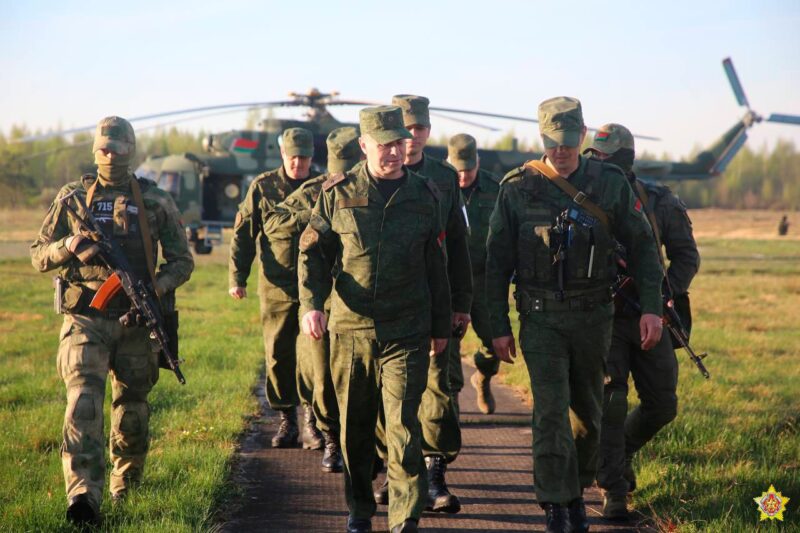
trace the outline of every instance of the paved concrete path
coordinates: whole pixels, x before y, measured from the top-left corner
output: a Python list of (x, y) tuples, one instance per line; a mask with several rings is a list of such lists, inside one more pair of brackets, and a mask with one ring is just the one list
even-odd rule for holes
[[(530, 427), (531, 409), (507, 387), (493, 383), (498, 410), (492, 415), (482, 415), (475, 406), (475, 392), (468, 383), (474, 368), (464, 366), (466, 385), (460, 396), (463, 447), (458, 459), (449, 466), (447, 477), (449, 489), (461, 499), (462, 511), (454, 515), (425, 513), (420, 521), (421, 530), (435, 532), (544, 531), (544, 513), (536, 503), (532, 485), (531, 431)], [(320, 470), (321, 452), (297, 449), (271, 449), (270, 440), (277, 428), (277, 415), (266, 406), (260, 391), (263, 415), (243, 437), (236, 478), (244, 493), (222, 527), (222, 531), (344, 532), (347, 514), (341, 474), (327, 474)], [(592, 531), (630, 532), (638, 530), (631, 526), (605, 522), (600, 516), (601, 496), (596, 488), (585, 494)], [(377, 516), (373, 520), (373, 531), (387, 531), (386, 508), (379, 505)]]

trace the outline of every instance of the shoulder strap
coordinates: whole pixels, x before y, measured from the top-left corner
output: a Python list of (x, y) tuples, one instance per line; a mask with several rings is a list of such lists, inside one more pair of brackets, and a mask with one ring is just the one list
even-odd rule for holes
[(549, 179), (553, 184), (557, 186), (573, 200), (574, 202), (588, 211), (598, 219), (605, 227), (608, 231), (610, 224), (607, 214), (598, 206), (589, 200), (586, 194), (579, 190), (567, 180), (562, 177), (541, 160), (532, 160), (525, 163), (525, 166), (538, 172)]
[(327, 191), (337, 184), (341, 182), (345, 179), (345, 173), (332, 173), (328, 178), (322, 185), (323, 190)]
[(154, 268), (155, 263), (152, 242), (152, 234), (150, 230), (148, 221), (140, 188), (137, 178), (134, 176), (131, 180), (131, 185), (134, 201), (137, 207), (139, 224), (141, 231), (148, 270), (154, 290), (156, 289), (156, 278)]

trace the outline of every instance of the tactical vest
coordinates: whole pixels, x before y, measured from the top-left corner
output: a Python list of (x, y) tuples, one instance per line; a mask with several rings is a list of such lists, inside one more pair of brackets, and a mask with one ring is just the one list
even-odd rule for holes
[[(105, 235), (117, 242), (127, 258), (135, 275), (148, 283), (150, 279), (138, 215), (138, 210), (130, 189), (124, 191), (122, 187), (106, 188), (98, 184), (91, 199), (91, 205), (87, 206), (104, 231)], [(60, 275), (68, 283), (63, 300), (63, 307), (67, 312), (85, 313), (94, 291), (110, 276), (109, 270), (95, 258), (87, 266), (75, 258), (67, 262)], [(131, 305), (122, 290), (108, 305), (110, 312), (127, 311)], [(155, 214), (149, 210), (147, 214), (155, 255), (157, 258), (157, 226)], [(84, 189), (78, 193), (85, 202), (88, 191), (96, 178), (91, 175), (84, 175), (81, 180)], [(143, 194), (150, 185), (143, 180), (138, 180)]]
[[(520, 186), (522, 194), (528, 197), (518, 225), (516, 283), (520, 287), (537, 291), (552, 292), (559, 291), (559, 262), (563, 261), (563, 288), (574, 296), (609, 287), (616, 274), (616, 265), (613, 258), (615, 242), (604, 224), (559, 190), (553, 194), (555, 187), (544, 177), (534, 175), (524, 177)], [(597, 195), (593, 191), (596, 179), (603, 173), (602, 163), (588, 160), (585, 169), (585, 176), (589, 179), (582, 191), (593, 203), (598, 203)]]

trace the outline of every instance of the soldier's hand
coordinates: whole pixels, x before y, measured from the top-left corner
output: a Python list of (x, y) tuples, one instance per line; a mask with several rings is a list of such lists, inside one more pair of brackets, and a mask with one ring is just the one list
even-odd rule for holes
[(513, 359), (516, 355), (515, 339), (512, 334), (507, 336), (499, 337), (492, 340), (493, 347), (495, 354), (500, 360), (513, 365)]
[(317, 340), (321, 339), (327, 329), (327, 320), (324, 312), (313, 310), (306, 313), (302, 318), (301, 322), (302, 332)]
[(460, 325), (461, 336), (458, 338), (463, 338), (466, 332), (468, 326), (471, 322), (471, 317), (469, 313), (460, 313), (454, 312), (452, 315), (452, 330), (455, 331)]
[(660, 316), (651, 313), (642, 315), (640, 321), (641, 348), (644, 350), (650, 350), (660, 341), (663, 330), (663, 323)]
[(65, 241), (65, 247), (83, 263), (88, 263), (100, 250), (98, 246), (92, 240), (87, 238), (82, 235), (75, 235), (68, 237)]
[(235, 299), (242, 299), (247, 297), (247, 292), (245, 287), (240, 287), (231, 287), (229, 290), (229, 295)]
[(445, 350), (447, 346), (448, 340), (447, 338), (431, 338), (431, 349), (428, 355), (432, 357), (441, 353)]

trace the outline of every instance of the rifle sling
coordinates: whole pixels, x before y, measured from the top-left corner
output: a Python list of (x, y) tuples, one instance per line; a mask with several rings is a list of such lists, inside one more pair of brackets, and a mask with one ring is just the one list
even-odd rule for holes
[(672, 295), (672, 291), (668, 277), (662, 250), (662, 243), (656, 219), (653, 211), (650, 207), (648, 195), (642, 183), (638, 179), (635, 182), (635, 190), (644, 207), (644, 211), (652, 228), (657, 247), (658, 257), (667, 286)]
[(578, 205), (588, 211), (598, 219), (608, 231), (610, 228), (610, 223), (607, 215), (602, 209), (589, 199), (587, 195), (578, 189), (567, 180), (561, 176), (548, 166), (544, 161), (538, 160), (530, 160), (523, 165), (538, 172), (550, 180), (553, 184), (557, 186), (566, 194)]
[[(155, 262), (150, 229), (138, 180), (133, 176), (130, 180), (133, 198), (137, 208), (137, 214), (139, 222), (146, 260), (149, 274), (154, 290), (158, 298), (156, 287), (156, 278), (154, 268)], [(90, 210), (92, 201), (99, 179), (96, 179), (91, 185), (87, 191), (86, 200), (86, 205)]]

